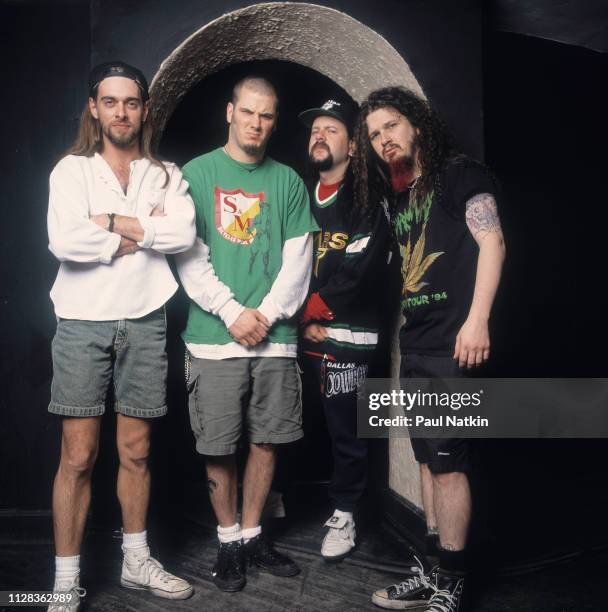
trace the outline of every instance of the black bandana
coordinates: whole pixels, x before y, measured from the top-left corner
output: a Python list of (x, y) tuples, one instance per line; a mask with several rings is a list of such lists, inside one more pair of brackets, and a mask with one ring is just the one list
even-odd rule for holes
[(98, 87), (101, 81), (109, 77), (118, 76), (128, 78), (134, 81), (138, 86), (141, 92), (143, 101), (149, 100), (148, 84), (145, 77), (141, 71), (134, 67), (120, 61), (106, 62), (98, 65), (92, 69), (89, 78), (89, 95), (92, 99), (96, 97)]

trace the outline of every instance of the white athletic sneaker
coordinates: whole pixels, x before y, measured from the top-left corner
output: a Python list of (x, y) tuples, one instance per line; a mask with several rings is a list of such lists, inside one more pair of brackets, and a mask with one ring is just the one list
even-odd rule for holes
[[(74, 579), (62, 580), (57, 581), (53, 593), (57, 595), (57, 600), (49, 605), (47, 612), (77, 612), (80, 605), (80, 599), (86, 595), (86, 589), (79, 587), (79, 576)], [(68, 597), (70, 601), (65, 601)]]
[(328, 519), (324, 526), (329, 528), (321, 546), (321, 553), (325, 561), (332, 562), (338, 562), (348, 555), (355, 546), (356, 533), (354, 520), (345, 516), (337, 515), (334, 511), (334, 515)]
[(165, 570), (157, 560), (147, 555), (139, 555), (133, 552), (129, 552), (124, 555), (120, 585), (129, 588), (149, 591), (156, 596), (168, 599), (185, 599), (191, 596), (193, 592), (193, 588), (187, 581), (177, 577)]

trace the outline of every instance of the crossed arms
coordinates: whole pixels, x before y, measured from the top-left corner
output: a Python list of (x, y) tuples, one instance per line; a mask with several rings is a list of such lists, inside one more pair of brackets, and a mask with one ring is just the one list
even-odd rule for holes
[(89, 215), (89, 201), (92, 184), (87, 184), (87, 176), (78, 159), (69, 157), (63, 159), (51, 173), (48, 217), (49, 249), (61, 261), (110, 264), (113, 258), (123, 256), (141, 249), (151, 249), (167, 254), (184, 251), (192, 245), (195, 238), (194, 207), (181, 174), (175, 166), (168, 168), (170, 179), (165, 195), (163, 210), (154, 207), (149, 215), (137, 217), (115, 216), (113, 232), (108, 232), (109, 218), (108, 213)]

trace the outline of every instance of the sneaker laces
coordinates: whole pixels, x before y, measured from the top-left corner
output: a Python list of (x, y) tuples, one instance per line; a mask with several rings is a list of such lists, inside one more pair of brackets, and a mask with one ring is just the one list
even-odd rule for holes
[[(267, 561), (272, 562), (270, 563), (285, 564), (292, 563), (292, 561), (285, 555), (276, 550), (271, 542), (262, 536), (255, 536), (259, 539), (257, 543), (257, 554), (262, 557), (266, 557)], [(250, 557), (250, 563), (253, 563), (253, 558)]]
[(158, 578), (162, 583), (167, 584), (171, 581), (177, 578), (165, 570), (161, 563), (151, 557), (149, 557), (141, 563), (146, 565), (151, 578)]
[(261, 553), (268, 556), (271, 560), (281, 560), (283, 555), (274, 549), (274, 547), (265, 538), (260, 538), (258, 545)]
[(241, 560), (242, 554), (242, 550), (241, 546), (235, 546), (230, 546), (226, 547), (226, 560), (232, 564), (236, 564), (238, 565)]
[(417, 574), (398, 584), (393, 585), (397, 595), (404, 594), (414, 589), (422, 586), (426, 588), (430, 588), (434, 590), (438, 590), (436, 588), (425, 574), (423, 564), (417, 556), (414, 557), (418, 563), (418, 566), (412, 566), (412, 572)]
[[(52, 593), (66, 596), (72, 593), (72, 599), (68, 602), (54, 602), (52, 608), (53, 612), (71, 612), (73, 606), (77, 604), (81, 598), (86, 597), (86, 589), (75, 585), (68, 590), (54, 590)], [(76, 600), (74, 596), (76, 596)]]
[(429, 601), (429, 606), (427, 610), (429, 612), (452, 612), (455, 608), (457, 600), (453, 593), (446, 589), (438, 589), (435, 587), (435, 592)]

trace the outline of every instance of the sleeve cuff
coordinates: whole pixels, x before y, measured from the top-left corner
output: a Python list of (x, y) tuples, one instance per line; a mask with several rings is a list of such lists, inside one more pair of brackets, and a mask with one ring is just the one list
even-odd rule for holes
[(218, 314), (224, 323), (227, 329), (233, 325), (233, 324), (246, 308), (235, 300), (231, 299), (223, 306), (218, 310)]
[(269, 322), (271, 326), (280, 318), (281, 314), (278, 308), (268, 299), (264, 299), (260, 305), (257, 310), (266, 317)]
[(105, 247), (100, 257), (100, 262), (106, 264), (111, 263), (113, 257), (120, 245), (121, 240), (121, 236), (115, 233), (111, 233), (108, 239)]
[(144, 235), (142, 241), (138, 242), (137, 243), (139, 247), (146, 249), (151, 247), (154, 241), (155, 235), (155, 230), (153, 222), (151, 216), (145, 217), (137, 217), (144, 231)]

